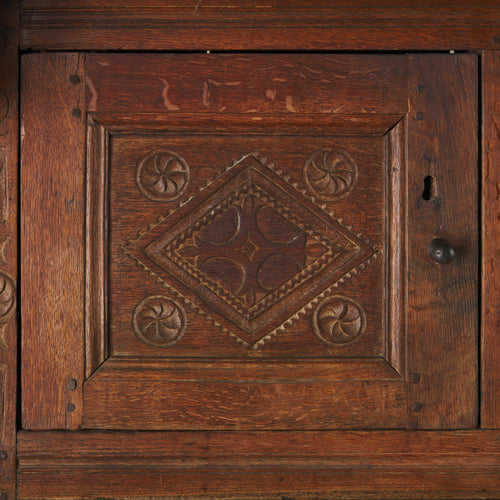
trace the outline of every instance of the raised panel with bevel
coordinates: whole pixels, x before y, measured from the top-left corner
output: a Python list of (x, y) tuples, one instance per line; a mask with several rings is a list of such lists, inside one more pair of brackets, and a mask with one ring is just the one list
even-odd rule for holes
[[(71, 410), (77, 423), (86, 428), (151, 429), (283, 429), (466, 427), (475, 425), (477, 397), (476, 327), (474, 311), (464, 305), (477, 303), (477, 288), (469, 278), (475, 276), (477, 255), (475, 158), (477, 69), (474, 56), (338, 55), (168, 55), (92, 54), (85, 57), (86, 106), (76, 134), (87, 139), (78, 155), (86, 160), (86, 206), (74, 217), (85, 218), (86, 236), (79, 249), (85, 250), (85, 336), (80, 340), (85, 356), (85, 380), (77, 380), (78, 391), (84, 391), (81, 406)], [(447, 325), (424, 323), (432, 319), (415, 290), (415, 280), (423, 274), (423, 291), (434, 281), (443, 291), (457, 289), (460, 301), (428, 306), (446, 315), (450, 303), (463, 328), (452, 340)], [(427, 258), (426, 243), (439, 235), (458, 242), (457, 259), (444, 267)], [(28, 337), (24, 344), (28, 359), (25, 384), (33, 384), (29, 358), (38, 340)], [(44, 428), (43, 420), (25, 413), (26, 428)], [(47, 56), (26, 57), (27, 74)], [(38, 171), (32, 153), (25, 153), (25, 169)], [(426, 183), (432, 182), (434, 195), (421, 197)], [(456, 78), (469, 82), (464, 91), (457, 92)], [(457, 198), (467, 201), (468, 212), (455, 206)], [(432, 208), (440, 205), (439, 220), (433, 220)], [(469, 191), (463, 194), (459, 179), (467, 184)], [(62, 76), (67, 69), (60, 63), (56, 70)], [(445, 359), (454, 367), (450, 370), (440, 361)]]

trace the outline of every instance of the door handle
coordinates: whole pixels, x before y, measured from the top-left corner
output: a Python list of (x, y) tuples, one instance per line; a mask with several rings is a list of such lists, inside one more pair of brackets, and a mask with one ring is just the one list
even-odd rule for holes
[(441, 264), (448, 264), (455, 258), (456, 254), (455, 248), (445, 239), (439, 238), (435, 238), (430, 241), (427, 247), (427, 253), (430, 258), (436, 263)]

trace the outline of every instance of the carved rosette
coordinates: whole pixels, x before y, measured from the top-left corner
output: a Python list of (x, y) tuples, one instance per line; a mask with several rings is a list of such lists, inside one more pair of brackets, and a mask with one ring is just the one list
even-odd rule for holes
[(132, 322), (134, 331), (139, 339), (148, 344), (157, 347), (166, 347), (174, 345), (183, 335), (185, 331), (187, 322), (184, 309), (171, 299), (158, 295), (145, 298), (137, 305), (134, 310)]
[(136, 175), (136, 181), (141, 192), (149, 199), (153, 201), (172, 201), (180, 197), (186, 189), (189, 182), (189, 167), (184, 159), (175, 152), (163, 150), (154, 150), (147, 155), (139, 164)]
[(349, 193), (357, 182), (358, 172), (357, 166), (353, 159), (346, 153), (342, 151), (333, 150), (329, 148), (322, 148), (311, 155), (304, 165), (303, 174), (303, 180), (309, 191), (316, 197), (325, 201), (334, 201), (349, 194)]
[(167, 216), (124, 246), (124, 252), (171, 291), (176, 298), (194, 303), (197, 311), (215, 322), (239, 342), (255, 347), (287, 322), (294, 321), (305, 306), (319, 301), (318, 293), (342, 279), (350, 271), (368, 260), (374, 252), (370, 245), (326, 212), (316, 213), (316, 206), (253, 154), (244, 156), (175, 211), (175, 218)]
[(313, 329), (318, 338), (326, 344), (330, 346), (340, 346), (350, 344), (358, 339), (364, 333), (366, 325), (366, 317), (363, 308), (353, 300), (345, 296), (335, 295), (326, 298), (318, 304), (313, 314)]

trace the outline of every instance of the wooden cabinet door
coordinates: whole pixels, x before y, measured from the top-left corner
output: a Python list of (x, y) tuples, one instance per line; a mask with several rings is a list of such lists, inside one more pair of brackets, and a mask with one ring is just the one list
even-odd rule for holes
[(160, 54), (60, 54), (32, 54), (22, 58), (22, 101), (21, 258), (23, 425), (25, 429), (76, 428), (177, 430), (242, 429), (468, 428), (476, 426), (478, 407), (477, 350), (477, 61), (474, 55)]

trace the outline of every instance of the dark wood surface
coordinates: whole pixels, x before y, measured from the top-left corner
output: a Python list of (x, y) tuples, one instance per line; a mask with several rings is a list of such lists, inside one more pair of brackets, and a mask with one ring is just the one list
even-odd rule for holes
[(23, 89), (21, 122), (24, 134), (21, 161), (21, 259), (23, 302), (22, 381), (23, 385), (22, 426), (30, 429), (73, 428), (79, 422), (84, 366), (84, 235), (85, 203), (83, 146), (85, 139), (82, 83), (73, 83), (69, 78), (76, 76), (83, 83), (84, 69), (83, 57), (76, 54), (39, 54), (23, 56), (21, 74)]
[(16, 428), (17, 382), (17, 336), (18, 329), (16, 309), (18, 268), (17, 263), (18, 236), (17, 232), (18, 196), (18, 145), (19, 139), (18, 116), (18, 30), (17, 1), (12, 0), (0, 3), (0, 498), (14, 498), (16, 487)]
[[(193, 429), (475, 428), (477, 396), (477, 186), (474, 173), (477, 162), (477, 68), (475, 55), (411, 55), (409, 78), (406, 55), (181, 55), (93, 54), (79, 60), (78, 55), (32, 54), (23, 59), (25, 145), (23, 149), (23, 269), (25, 314), (23, 427), (37, 431), (50, 428)], [(316, 116), (365, 117), (363, 131), (343, 138), (331, 124), (326, 135), (316, 131)], [(428, 259), (425, 246), (433, 237), (449, 237), (459, 252), (453, 263), (440, 267)], [(424, 178), (433, 176), (435, 198), (423, 201)], [(325, 183), (322, 169), (342, 167), (337, 180)], [(176, 359), (194, 360), (191, 373), (179, 374)], [(372, 370), (375, 362), (385, 362), (387, 375), (380, 379)], [(388, 132), (379, 126), (400, 113), (401, 121)], [(291, 357), (308, 372), (307, 377), (295, 378)], [(345, 375), (342, 369), (349, 360), (358, 368), (357, 375)], [(165, 370), (149, 369), (154, 358), (164, 358)], [(275, 374), (263, 377), (259, 363), (272, 365)], [(46, 233), (45, 220), (57, 223), (58, 231)], [(134, 357), (134, 368), (113, 361)], [(329, 358), (332, 375), (324, 379), (325, 362)], [(87, 379), (83, 385), (84, 351), (87, 355)], [(241, 360), (257, 363), (252, 374)], [(83, 117), (89, 112), (85, 147)], [(48, 204), (40, 185), (53, 194)], [(87, 87), (85, 103), (81, 102), (83, 79)], [(50, 257), (49, 273), (41, 263)], [(50, 329), (49, 340), (39, 333)], [(368, 129), (372, 115), (376, 128)], [(248, 121), (259, 123), (245, 130)]]
[[(384, 228), (388, 217), (393, 232), (403, 223), (386, 211), (386, 197), (397, 198), (388, 170), (385, 134), (407, 111), (407, 56), (372, 55), (213, 55), (89, 54), (86, 63), (87, 107), (92, 116), (89, 173), (89, 208), (89, 245), (98, 249), (104, 213), (109, 215), (109, 266), (108, 299), (103, 295), (91, 318), (99, 318), (108, 305), (108, 323), (95, 330), (94, 353), (109, 340), (109, 360), (85, 384), (84, 427), (132, 429), (317, 428), (406, 427), (406, 383), (392, 367), (386, 344), (400, 344), (400, 324), (385, 328), (386, 307), (385, 257), (398, 238)], [(345, 303), (359, 320), (360, 339), (323, 339), (315, 326), (315, 311), (335, 301)], [(307, 180), (314, 156), (316, 162), (341, 162), (351, 185), (317, 185)], [(175, 312), (179, 335), (165, 340), (168, 328), (153, 336), (151, 314), (167, 306)], [(177, 169), (167, 190), (154, 176), (155, 164), (168, 160)], [(158, 372), (151, 392), (150, 360), (163, 357), (166, 370)], [(373, 364), (384, 359), (388, 362), (384, 380), (371, 373)], [(359, 368), (357, 374), (346, 379), (337, 363), (344, 367), (349, 359)], [(193, 359), (192, 371), (178, 375), (178, 358)], [(113, 359), (136, 357), (134, 374)], [(363, 125), (343, 137), (344, 124), (359, 119)], [(295, 378), (291, 357), (308, 376)], [(262, 379), (258, 360), (275, 371)], [(322, 380), (326, 359), (330, 358), (331, 377)], [(329, 244), (341, 249), (340, 255), (326, 254)], [(255, 371), (246, 370), (244, 359), (254, 359)], [(102, 288), (93, 277), (98, 291), (87, 296), (99, 298)], [(100, 276), (103, 266), (95, 264), (94, 275)], [(333, 118), (329, 126), (320, 120), (326, 116)], [(107, 359), (102, 347), (98, 360)], [(143, 373), (137, 357), (143, 357)], [(401, 285), (394, 280), (391, 290)]]
[(182, 57), (176, 54), (89, 54), (87, 58), (86, 92), (87, 108), (89, 112), (112, 113), (118, 117), (144, 113), (176, 115), (212, 113), (221, 116), (243, 113), (253, 115), (267, 114), (291, 116), (316, 113), (342, 116), (374, 114), (383, 115), (401, 115), (407, 111), (407, 64), (405, 55), (385, 55), (307, 54), (187, 54)]
[(500, 208), (500, 97), (498, 91), (500, 79), (500, 53), (496, 51), (487, 51), (482, 54), (483, 116), (483, 129), (482, 143), (483, 147), (482, 168), (483, 188), (482, 211), (482, 322), (482, 381), (481, 426), (487, 428), (500, 428), (500, 305), (500, 290), (499, 279), (500, 261), (498, 227)]
[(436, 432), (375, 431), (344, 431), (338, 432), (221, 432), (214, 433), (184, 432), (155, 433), (84, 432), (78, 433), (52, 432), (34, 433), (24, 432), (19, 435), (19, 499), (84, 498), (227, 498), (235, 499), (262, 498), (274, 499), (381, 498), (497, 498), (500, 494), (500, 436), (498, 431)]
[[(158, 433), (80, 432), (76, 433), (24, 432), (19, 433), (19, 498), (135, 498), (139, 495), (155, 498), (193, 497), (266, 498), (500, 498), (499, 431), (478, 430), (462, 432), (345, 431), (341, 432), (211, 433), (174, 432)], [(457, 2), (361, 1), (354, 10), (351, 2), (281, 2), (192, 1), (179, 3), (122, 1), (79, 0), (70, 4), (61, 0), (21, 1), (21, 49), (31, 50), (199, 50), (348, 50), (352, 51), (489, 50), (481, 54), (483, 146), (482, 258), (481, 427), (499, 427), (499, 366), (497, 269), (498, 163), (497, 89), (499, 85), (500, 11), (497, 1)], [(7, 169), (0, 170), (0, 183), (7, 179), (7, 192), (0, 210), (8, 209), (1, 249), (5, 257), (2, 269), (16, 279), (16, 153), (18, 129), (17, 112), (17, 8), (13, 0), (0, 5), (0, 87), (8, 99), (8, 116), (0, 124), (0, 154), (6, 153)], [(10, 314), (2, 332), (10, 350), (1, 350), (1, 363), (7, 363), (1, 447), (7, 451), (7, 460), (1, 461), (0, 492), (14, 499), (15, 430), (15, 313)], [(385, 134), (399, 119), (397, 114), (390, 116), (318, 116), (314, 124), (299, 117), (275, 120), (274, 128), (300, 135), (330, 133), (348, 136)], [(186, 125), (184, 119), (151, 114), (147, 123), (129, 116), (125, 122), (103, 112), (99, 121), (112, 133), (136, 130), (139, 123), (145, 131), (203, 132), (209, 123), (213, 130), (225, 130), (208, 116)], [(81, 317), (86, 310), (96, 312), (95, 321), (77, 334), (88, 339), (86, 375), (93, 373), (108, 353), (108, 347), (95, 332), (101, 329), (106, 313), (97, 300), (81, 304)], [(416, 404), (429, 385), (411, 365), (428, 369), (424, 359), (410, 359), (407, 371), (403, 336), (386, 343), (385, 350), (392, 366), (413, 381)], [(388, 135), (392, 171), (397, 171), (405, 160), (406, 123), (402, 122)], [(59, 426), (77, 425), (64, 417), (66, 401), (78, 401), (73, 416), (80, 419), (79, 393), (65, 399), (62, 385), (53, 391), (62, 406), (55, 416), (41, 415)], [(236, 131), (260, 126), (233, 116), (228, 119)], [(355, 364), (335, 366), (335, 372), (349, 378), (361, 367)], [(390, 248), (397, 251), (399, 238), (405, 238), (405, 231), (393, 228)], [(49, 386), (59, 379), (59, 360), (53, 358)], [(398, 305), (391, 311), (394, 319), (407, 298), (397, 293), (391, 296)], [(159, 380), (165, 375), (152, 364), (146, 378)], [(107, 155), (106, 132), (93, 153)], [(404, 280), (405, 268), (387, 277), (398, 283)], [(87, 288), (107, 293), (99, 280), (87, 284)], [(443, 375), (448, 377), (447, 359), (439, 359)], [(126, 361), (128, 373), (144, 369)], [(89, 252), (87, 258), (99, 256), (99, 245)], [(384, 376), (384, 369), (372, 369), (373, 376)], [(96, 259), (95, 276), (104, 261)], [(464, 423), (463, 412), (452, 418)], [(425, 425), (419, 414), (414, 425)], [(35, 219), (42, 225), (44, 216), (37, 214)], [(398, 185), (399, 172), (390, 181)], [(392, 264), (401, 258), (391, 253)], [(471, 367), (470, 352), (464, 361)], [(41, 107), (45, 93), (35, 105)], [(83, 365), (76, 371), (83, 376)], [(210, 375), (221, 376), (221, 369)], [(434, 353), (432, 342), (426, 346)], [(44, 201), (41, 194), (34, 201)]]
[(428, 0), (416, 3), (410, 0), (386, 1), (363, 0), (354, 7), (348, 0), (296, 1), (273, 0), (236, 2), (231, 0), (196, 0), (163, 2), (159, 0), (151, 2), (116, 0), (112, 1), (82, 0), (69, 4), (60, 0), (24, 0), (21, 7), (21, 47), (25, 49), (76, 50), (307, 50), (445, 50), (496, 49), (500, 43), (500, 9), (496, 0), (467, 1), (453, 2), (449, 0), (438, 2)]
[[(441, 428), (444, 421), (456, 428), (468, 428), (477, 426), (478, 388), (478, 177), (477, 169), (478, 161), (477, 131), (478, 96), (477, 55), (415, 55), (410, 58), (410, 109), (408, 117), (408, 208), (406, 234), (408, 245), (408, 371), (418, 376), (418, 382), (410, 384), (412, 413), (411, 421), (416, 428)], [(456, 258), (448, 264), (437, 264), (428, 257), (426, 247), (433, 238), (445, 238), (456, 248)], [(426, 197), (424, 180), (431, 176), (433, 185)]]

